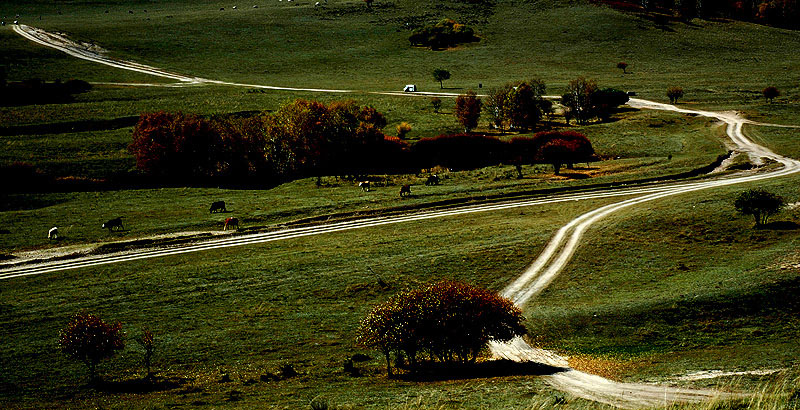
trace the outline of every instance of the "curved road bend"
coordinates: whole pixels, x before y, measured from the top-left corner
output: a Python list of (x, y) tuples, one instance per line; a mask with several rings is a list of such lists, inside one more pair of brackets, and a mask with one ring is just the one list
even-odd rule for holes
[[(743, 124), (750, 122), (734, 114), (682, 109), (674, 106), (640, 99), (631, 99), (629, 105), (636, 108), (662, 110), (714, 118), (727, 124), (727, 134), (740, 150), (749, 154), (753, 162), (760, 163), (762, 158), (768, 158), (783, 165), (782, 169), (761, 173), (741, 173), (735, 176), (691, 183), (679, 182), (647, 188), (617, 189), (495, 204), (463, 207), (398, 216), (373, 218), (222, 239), (179, 247), (83, 258), (62, 262), (56, 262), (0, 270), (0, 279), (4, 279), (168, 255), (265, 242), (394, 223), (564, 201), (606, 197), (640, 195), (590, 211), (576, 218), (560, 229), (529, 268), (501, 293), (522, 307), (544, 289), (563, 269), (570, 260), (584, 233), (592, 224), (613, 213), (631, 206), (671, 196), (724, 186), (753, 182), (800, 173), (800, 162), (779, 155), (749, 140), (742, 132)], [(568, 368), (567, 360), (551, 352), (533, 348), (520, 338), (507, 343), (492, 343), (491, 348), (494, 356), (519, 361), (538, 361), (567, 369), (546, 377), (547, 381), (555, 387), (580, 397), (624, 408), (660, 406), (676, 402), (703, 400), (723, 394), (712, 390), (681, 389), (655, 385), (617, 382)], [(33, 42), (62, 51), (74, 57), (114, 67), (175, 80), (185, 84), (201, 84), (205, 83), (282, 90), (348, 93), (355, 91), (280, 87), (233, 83), (180, 75), (137, 63), (114, 59), (93, 51), (60, 35), (23, 25), (14, 25), (14, 31)], [(410, 95), (397, 92), (372, 92), (387, 95)], [(423, 95), (455, 96), (445, 93), (432, 93)]]

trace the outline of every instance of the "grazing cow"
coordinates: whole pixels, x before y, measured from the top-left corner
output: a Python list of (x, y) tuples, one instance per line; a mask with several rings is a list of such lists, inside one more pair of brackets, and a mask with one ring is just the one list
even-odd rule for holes
[(319, 7), (320, 6), (320, 2), (316, 2), (315, 5), (315, 7)]
[(227, 212), (226, 208), (225, 203), (224, 201), (216, 201), (211, 204), (210, 209), (210, 213), (223, 212)]
[(129, 10), (129, 14), (133, 14), (134, 12), (131, 10)]
[(253, 7), (251, 8), (257, 9), (258, 7), (258, 5), (253, 5)]
[(370, 190), (370, 181), (362, 181), (364, 182), (359, 182), (358, 186), (360, 187), (362, 191), (369, 192)]
[(400, 190), (400, 197), (402, 198), (410, 195), (411, 193), (410, 185), (408, 184), (406, 184), (402, 186)]
[(48, 232), (48, 239), (53, 240), (57, 240), (58, 238), (58, 228), (56, 227), (52, 227)]
[(227, 230), (229, 227), (234, 230), (234, 228), (238, 230), (239, 226), (239, 222), (238, 218), (234, 217), (230, 217), (225, 220), (224, 225), (224, 229), (222, 230)]
[(221, 10), (219, 11), (224, 11), (224, 7), (223, 7), (219, 9)]
[(237, 9), (237, 6), (233, 6), (232, 9)]
[(103, 224), (102, 224), (101, 228), (110, 230), (109, 231), (109, 232), (113, 231), (115, 229), (119, 230), (123, 230), (124, 228), (122, 221), (123, 217), (119, 217), (114, 219), (109, 220)]
[(440, 179), (437, 174), (433, 174), (428, 177), (425, 183), (426, 186), (439, 185), (440, 183)]

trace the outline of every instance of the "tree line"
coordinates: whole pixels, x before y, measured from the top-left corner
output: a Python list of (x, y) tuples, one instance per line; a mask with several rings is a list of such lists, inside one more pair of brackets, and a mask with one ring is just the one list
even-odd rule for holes
[[(388, 137), (382, 132), (387, 123), (385, 117), (372, 107), (359, 105), (352, 101), (337, 101), (327, 105), (321, 102), (299, 99), (281, 106), (275, 113), (264, 113), (248, 118), (225, 116), (207, 118), (192, 114), (164, 112), (142, 114), (134, 129), (133, 140), (129, 147), (135, 158), (138, 170), (146, 175), (173, 181), (232, 180), (240, 182), (270, 184), (310, 176), (355, 176), (373, 173), (410, 172), (439, 165), (460, 169), (466, 169), (503, 163), (553, 163), (557, 171), (560, 165), (597, 160), (591, 144), (583, 134), (571, 132), (538, 133), (530, 137), (519, 137), (506, 141), (493, 136), (478, 134), (447, 134), (421, 140), (412, 145), (397, 138)], [(529, 121), (527, 116), (516, 121)]]
[(623, 8), (640, 7), (646, 10), (656, 11), (660, 9), (669, 11), (685, 18), (699, 17), (703, 18), (712, 17), (724, 17), (767, 24), (789, 28), (800, 28), (800, 8), (797, 0), (632, 0), (630, 1), (603, 1), (604, 3)]

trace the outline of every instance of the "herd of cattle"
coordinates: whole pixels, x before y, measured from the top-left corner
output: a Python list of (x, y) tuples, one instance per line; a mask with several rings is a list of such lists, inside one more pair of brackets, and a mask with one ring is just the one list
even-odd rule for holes
[[(124, 231), (123, 217), (121, 216), (107, 221), (101, 225), (101, 229), (108, 229), (109, 233), (116, 231)], [(210, 206), (209, 213), (227, 213), (228, 211), (224, 201), (214, 201)], [(239, 219), (235, 217), (229, 217), (224, 220), (223, 230), (234, 229), (239, 229)], [(439, 185), (442, 179), (436, 174), (428, 176), (425, 182), (425, 186)], [(400, 189), (399, 194), (401, 198), (407, 197), (411, 195), (411, 184), (403, 184)], [(58, 227), (52, 227), (48, 232), (48, 240), (59, 240), (59, 232)], [(366, 180), (358, 183), (362, 191), (370, 192), (370, 181)]]

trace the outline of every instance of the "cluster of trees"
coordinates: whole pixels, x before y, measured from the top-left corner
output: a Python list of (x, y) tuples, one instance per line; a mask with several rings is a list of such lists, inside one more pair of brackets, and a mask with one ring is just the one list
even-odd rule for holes
[(384, 116), (369, 105), (362, 107), (352, 101), (333, 102), (328, 105), (320, 102), (298, 99), (281, 107), (278, 111), (247, 118), (222, 117), (206, 118), (191, 114), (159, 112), (142, 115), (134, 129), (133, 140), (129, 147), (136, 159), (138, 169), (148, 175), (173, 178), (178, 180), (215, 178), (248, 179), (271, 183), (311, 175), (353, 175), (366, 173), (374, 169), (386, 170), (401, 165), (393, 162), (406, 147), (403, 143), (386, 139), (382, 131), (386, 124)]
[[(83, 312), (75, 315), (60, 333), (58, 344), (60, 351), (66, 355), (85, 364), (89, 371), (90, 383), (95, 384), (99, 382), (97, 367), (101, 361), (111, 358), (126, 347), (121, 322), (107, 323), (94, 314)], [(152, 377), (151, 364), (154, 348), (154, 341), (153, 332), (144, 329), (141, 336), (135, 340), (144, 348), (144, 364), (147, 370), (147, 378)]]
[(467, 169), (503, 163), (523, 164), (546, 163), (553, 165), (556, 175), (564, 164), (571, 168), (574, 163), (591, 162), (598, 160), (590, 141), (585, 135), (572, 131), (550, 131), (535, 134), (531, 137), (515, 137), (508, 142), (492, 136), (477, 134), (453, 134), (421, 139), (410, 149), (417, 165), (424, 166), (440, 165), (455, 169)]
[[(454, 114), (467, 133), (476, 127), (482, 112), (486, 114), (491, 126), (503, 131), (507, 129), (524, 132), (535, 128), (545, 115), (550, 116), (553, 112), (553, 102), (543, 98), (547, 86), (540, 80), (533, 79), (508, 84), (489, 91), (484, 102), (472, 90), (457, 97)], [(594, 81), (580, 77), (570, 82), (560, 101), (564, 108), (564, 113), (567, 123), (574, 118), (581, 124), (585, 124), (595, 118), (606, 121), (618, 107), (628, 102), (629, 97), (626, 92), (611, 88), (600, 89)]]
[(0, 68), (0, 106), (12, 106), (38, 104), (43, 104), (66, 103), (74, 101), (74, 95), (77, 94), (87, 92), (92, 88), (90, 84), (85, 81), (73, 79), (64, 82), (57, 80), (51, 83), (46, 82), (39, 79), (30, 79), (19, 82), (7, 82), (5, 76), (5, 71)]
[(635, 4), (649, 10), (662, 9), (670, 10), (685, 18), (698, 17), (713, 17), (718, 16), (739, 19), (792, 28), (800, 28), (800, 7), (797, 0), (721, 0), (715, 1), (693, 0), (632, 0), (626, 4)]
[(579, 77), (568, 84), (566, 91), (561, 98), (561, 103), (565, 109), (565, 118), (568, 123), (573, 118), (581, 124), (585, 124), (594, 118), (598, 118), (604, 121), (608, 119), (613, 112), (620, 106), (628, 102), (629, 98), (626, 92), (612, 88), (600, 89), (595, 81)]
[(507, 341), (526, 333), (522, 311), (509, 300), (501, 297), (493, 292), (458, 282), (444, 281), (427, 285), (422, 288), (399, 293), (386, 302), (374, 308), (362, 322), (358, 330), (356, 340), (359, 345), (381, 351), (385, 356), (388, 374), (392, 375), (392, 356), (404, 356), (411, 371), (416, 371), (421, 360), (438, 361), (446, 363), (464, 363), (473, 362), (490, 341)]
[(434, 50), (452, 47), (462, 43), (474, 42), (479, 40), (472, 28), (466, 25), (458, 23), (454, 20), (450, 19), (444, 19), (434, 25), (427, 26), (414, 30), (409, 39), (412, 46), (421, 46), (428, 47)]
[(489, 91), (484, 106), (484, 111), (489, 118), (490, 124), (502, 131), (507, 128), (524, 132), (535, 127), (544, 114), (552, 111), (552, 102), (543, 98), (546, 88), (542, 80), (532, 80), (506, 84), (502, 87)]

